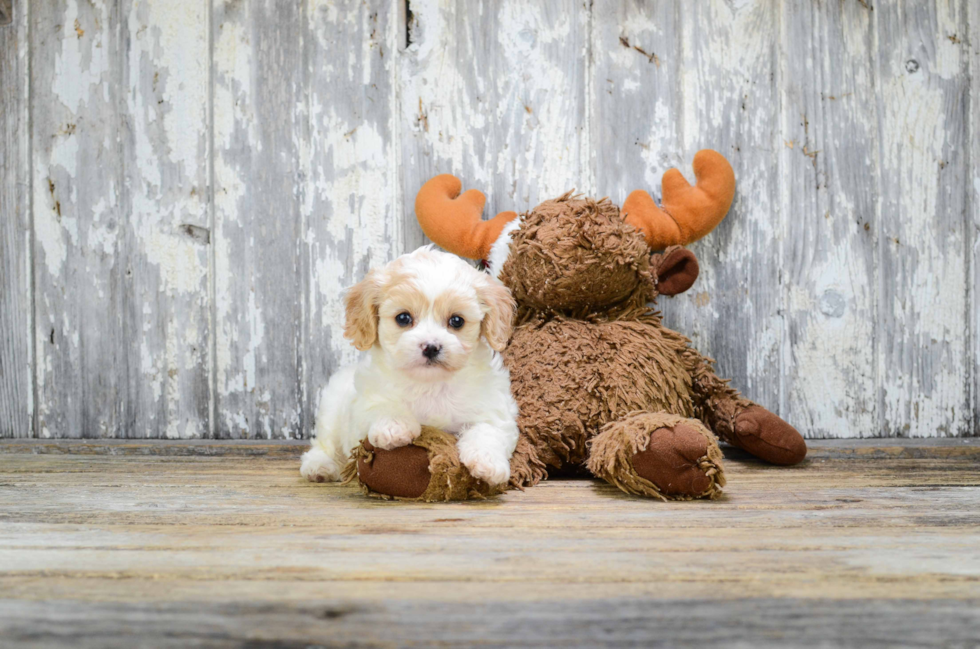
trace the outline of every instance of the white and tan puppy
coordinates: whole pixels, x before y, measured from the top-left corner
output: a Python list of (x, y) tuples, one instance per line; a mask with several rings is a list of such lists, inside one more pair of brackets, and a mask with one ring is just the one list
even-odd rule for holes
[(321, 393), (312, 448), (303, 455), (300, 473), (311, 481), (337, 481), (351, 449), (365, 438), (377, 448), (390, 449), (410, 444), (420, 433), (421, 425), (436, 427), (457, 436), (461, 461), (473, 476), (495, 485), (509, 480), (509, 462), (518, 438), (517, 407), (510, 391), (510, 378), (499, 354), (510, 337), (515, 304), (509, 292), (501, 283), (455, 256), (426, 246), (371, 272), (347, 294), (345, 335), (364, 355), (360, 362), (336, 372)]

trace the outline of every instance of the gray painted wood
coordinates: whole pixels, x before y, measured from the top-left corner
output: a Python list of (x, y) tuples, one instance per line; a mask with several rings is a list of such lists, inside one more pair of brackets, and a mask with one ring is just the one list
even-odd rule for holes
[[(364, 277), (369, 269), (383, 264), (402, 252), (402, 208), (397, 197), (396, 92), (397, 55), (403, 29), (395, 2), (388, 0), (330, 2), (319, 0), (308, 4), (309, 36), (306, 47), (306, 58), (309, 127), (304, 172), (305, 196), (302, 253), (306, 266), (304, 353), (306, 361), (303, 405), (306, 413), (314, 413), (319, 392), (335, 369), (356, 359), (357, 352), (344, 336), (343, 291)], [(303, 419), (308, 433), (313, 418)]]
[[(14, 23), (14, 9), (12, 4), (12, 0), (0, 0), (0, 27)], [(26, 15), (26, 11), (24, 13), (20, 15)]]
[(731, 158), (740, 188), (731, 214), (715, 232), (695, 246), (703, 274), (691, 292), (662, 304), (668, 322), (689, 336), (745, 394), (784, 415), (809, 437), (966, 435), (980, 431), (980, 307), (980, 185), (979, 9), (976, 2), (818, 3), (767, 0), (633, 3), (545, 0), (535, 3), (446, 0), (310, 2), (97, 2), (61, 0), (18, 4), (18, 21), (2, 29), (3, 192), (0, 196), (3, 279), (0, 352), (0, 435), (266, 438), (307, 436), (316, 395), (331, 371), (354, 356), (342, 333), (342, 291), (370, 268), (425, 242), (412, 214), (416, 190), (433, 174), (450, 171), (488, 195), (487, 217), (503, 209), (525, 210), (570, 188), (619, 201), (638, 186), (658, 195), (661, 173), (672, 165), (688, 173), (696, 149), (714, 147)]
[(39, 434), (70, 437), (133, 436), (197, 437), (208, 431), (208, 390), (207, 195), (208, 163), (207, 97), (207, 12), (192, 1), (104, 4), (73, 2), (32, 4), (34, 208), (38, 416)]
[(875, 94), (874, 10), (858, 2), (843, 3), (833, 10), (810, 1), (784, 3), (781, 10), (779, 67), (777, 77), (780, 110), (779, 137), (775, 143), (777, 158), (779, 264), (786, 324), (782, 370), (787, 419), (814, 437), (850, 437), (879, 430), (877, 414), (875, 312), (877, 213), (877, 125), (873, 109)]
[(208, 434), (210, 409), (210, 301), (207, 290), (210, 251), (209, 62), (208, 6), (198, 0), (130, 0), (120, 5), (125, 19), (120, 36), (125, 47), (122, 86), (127, 92), (120, 147), (125, 181), (127, 226), (124, 246), (132, 257), (132, 290), (136, 298), (129, 308), (128, 337), (119, 342), (129, 346), (128, 383), (138, 406), (135, 429), (126, 431), (128, 435), (194, 439)]
[(0, 7), (0, 437), (28, 437), (33, 435), (33, 361), (31, 268), (29, 109), (28, 28), (26, 4), (21, 2), (16, 5), (16, 13), (5, 14)]
[(309, 188), (302, 174), (301, 156), (307, 132), (307, 94), (304, 84), (305, 41), (309, 38), (307, 16), (302, 4), (272, 2), (228, 2), (213, 0), (214, 198), (215, 202), (214, 247), (215, 371), (215, 436), (243, 438), (286, 437), (302, 433), (305, 415), (302, 398), (304, 368), (302, 327), (305, 288), (303, 203)]
[(879, 4), (874, 8), (877, 39), (879, 148), (878, 321), (880, 433), (903, 436), (946, 436), (970, 434), (974, 418), (969, 405), (970, 364), (977, 361), (969, 355), (967, 317), (969, 152), (967, 147), (970, 86), (967, 47), (956, 35), (967, 30), (967, 1), (925, 3), (911, 0)]
[(598, 192), (621, 202), (632, 189), (643, 188), (659, 198), (661, 175), (675, 165), (693, 182), (690, 163), (697, 150), (711, 147), (729, 157), (735, 170), (739, 190), (729, 216), (708, 238), (692, 246), (701, 264), (701, 275), (689, 294), (661, 301), (667, 324), (688, 334), (702, 352), (718, 360), (718, 370), (749, 397), (776, 411), (781, 411), (781, 322), (780, 271), (777, 255), (777, 179), (773, 171), (773, 143), (776, 138), (777, 106), (774, 85), (777, 14), (775, 4), (764, 0), (730, 4), (718, 1), (700, 3), (638, 3), (596, 2), (594, 13), (596, 164)]
[(980, 2), (967, 3), (969, 8), (968, 22), (970, 29), (967, 45), (970, 64), (970, 118), (967, 125), (968, 131), (968, 142), (972, 143), (970, 154), (970, 177), (967, 182), (972, 186), (969, 205), (972, 216), (968, 226), (970, 249), (970, 261), (972, 265), (972, 282), (969, 288), (968, 317), (970, 317), (970, 335), (973, 346), (968, 350), (969, 366), (972, 373), (972, 391), (970, 404), (973, 415), (972, 435), (980, 436)]
[(591, 193), (589, 120), (587, 114), (589, 12), (580, 0), (552, 0), (536, 3), (456, 0), (445, 2), (411, 2), (410, 44), (400, 58), (399, 117), (405, 250), (410, 250), (426, 242), (414, 219), (414, 198), (421, 185), (435, 174), (452, 173), (461, 178), (465, 189), (479, 189), (487, 195), (485, 218), (507, 210), (523, 211), (573, 188)]
[(132, 326), (139, 299), (133, 287), (134, 259), (127, 245), (130, 227), (126, 206), (127, 196), (121, 152), (125, 92), (122, 86), (124, 58), (120, 42), (122, 17), (118, 7), (78, 2), (55, 2), (31, 4), (33, 219), (36, 248), (34, 258), (37, 353), (37, 424), (40, 437), (124, 436), (135, 427), (139, 403), (129, 384), (130, 369), (139, 357), (132, 358), (132, 342), (141, 332)]

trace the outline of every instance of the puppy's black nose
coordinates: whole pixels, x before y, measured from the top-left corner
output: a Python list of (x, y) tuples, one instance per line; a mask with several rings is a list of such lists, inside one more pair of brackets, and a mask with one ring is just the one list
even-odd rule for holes
[(423, 348), (422, 353), (425, 358), (432, 360), (436, 358), (440, 354), (441, 350), (441, 346), (430, 344), (426, 344)]

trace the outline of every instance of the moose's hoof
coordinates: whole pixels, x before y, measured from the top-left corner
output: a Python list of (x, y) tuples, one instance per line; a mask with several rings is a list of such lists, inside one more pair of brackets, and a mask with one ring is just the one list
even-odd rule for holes
[(739, 413), (734, 422), (734, 444), (761, 459), (777, 465), (791, 465), (799, 463), (805, 458), (807, 451), (806, 443), (798, 431), (779, 417), (762, 407), (753, 405)]
[(377, 449), (365, 439), (361, 445), (367, 453), (360, 454), (357, 460), (357, 471), (360, 481), (372, 491), (380, 494), (402, 498), (419, 498), (428, 488), (431, 478), (428, 451), (420, 446), (408, 445), (389, 450)]
[(656, 412), (637, 412), (607, 424), (591, 442), (590, 454), (587, 467), (594, 475), (607, 481), (627, 493), (667, 500), (712, 499), (720, 496), (725, 483), (721, 452), (714, 436), (700, 421), (673, 414)]
[(490, 485), (472, 476), (460, 460), (455, 436), (437, 429), (423, 426), (420, 435), (411, 444), (389, 450), (374, 447), (366, 440), (353, 449), (351, 458), (344, 470), (344, 477), (349, 481), (356, 479), (366, 494), (376, 497), (436, 502), (488, 498), (504, 492), (508, 485)]
[(635, 454), (632, 459), (633, 467), (639, 476), (655, 484), (664, 495), (674, 497), (696, 498), (710, 491), (713, 481), (702, 461), (708, 454), (708, 438), (686, 422), (680, 422), (670, 427), (659, 428), (651, 433), (647, 449)]

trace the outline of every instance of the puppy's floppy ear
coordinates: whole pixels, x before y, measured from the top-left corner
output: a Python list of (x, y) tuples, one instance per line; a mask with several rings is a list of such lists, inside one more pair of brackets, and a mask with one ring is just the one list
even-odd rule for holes
[(364, 351), (370, 349), (377, 340), (378, 320), (378, 309), (381, 292), (382, 276), (378, 270), (371, 270), (364, 279), (349, 290), (345, 298), (346, 318), (344, 337), (352, 340), (354, 346), (359, 350)]
[(491, 348), (497, 351), (503, 351), (508, 344), (513, 328), (513, 321), (516, 304), (509, 290), (500, 282), (487, 275), (482, 280), (477, 287), (478, 298), (484, 315), (481, 325), (481, 333), (486, 339)]

